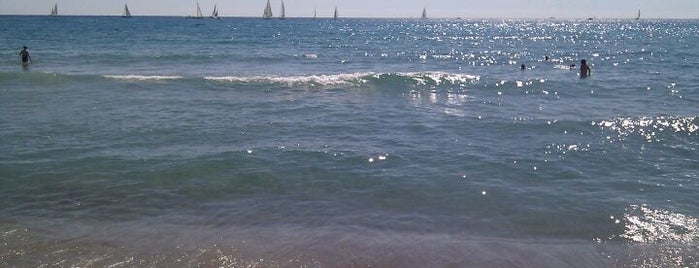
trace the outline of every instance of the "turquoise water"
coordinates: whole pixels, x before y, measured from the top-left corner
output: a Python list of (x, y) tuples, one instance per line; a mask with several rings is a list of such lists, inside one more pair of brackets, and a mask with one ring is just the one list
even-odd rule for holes
[[(615, 20), (590, 22), (566, 20), (493, 20), (305, 19), (271, 20), (251, 19), (195, 20), (167, 17), (0, 17), (0, 202), (1, 266), (221, 266), (344, 267), (348, 266), (437, 267), (557, 267), (698, 266), (699, 158), (699, 77), (699, 23), (695, 20)], [(592, 66), (592, 76), (582, 80), (567, 66), (585, 58)], [(23, 68), (16, 53), (27, 44), (34, 63)]]

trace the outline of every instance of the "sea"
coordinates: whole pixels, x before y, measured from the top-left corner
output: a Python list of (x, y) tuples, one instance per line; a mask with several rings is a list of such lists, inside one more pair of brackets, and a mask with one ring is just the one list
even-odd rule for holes
[[(35, 16), (0, 16), (0, 267), (699, 267), (699, 20), (429, 19), (264, 19), (256, 18), (190, 19), (182, 17)], [(22, 46), (28, 46), (32, 64), (21, 64), (18, 53)], [(591, 76), (581, 79), (578, 69), (583, 58), (591, 68)]]

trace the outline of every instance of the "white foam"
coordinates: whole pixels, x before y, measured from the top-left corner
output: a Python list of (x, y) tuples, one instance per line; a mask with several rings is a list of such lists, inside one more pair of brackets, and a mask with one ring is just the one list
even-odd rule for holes
[(410, 73), (397, 73), (398, 75), (410, 78), (418, 81), (418, 84), (424, 84), (426, 79), (430, 79), (436, 84), (438, 85), (442, 83), (457, 84), (464, 84), (469, 82), (476, 81), (480, 80), (480, 76), (464, 74), (459, 74), (443, 72), (428, 72), (414, 73), (408, 72)]
[(567, 70), (573, 70), (577, 67), (574, 66), (564, 65), (554, 65), (553, 67), (554, 69)]
[(464, 84), (470, 82), (479, 80), (480, 76), (464, 74), (458, 74), (442, 72), (398, 73), (375, 73), (369, 72), (361, 73), (336, 74), (326, 75), (322, 74), (314, 75), (278, 76), (207, 76), (203, 79), (214, 81), (240, 83), (272, 83), (283, 84), (291, 86), (305, 85), (324, 86), (332, 86), (358, 84), (363, 84), (369, 82), (369, 79), (380, 79), (384, 76), (389, 75), (397, 76), (415, 81), (416, 85), (434, 84), (438, 85), (443, 84)]
[(105, 75), (104, 77), (113, 79), (124, 80), (135, 80), (139, 81), (152, 80), (170, 80), (181, 79), (184, 77), (180, 76), (163, 76), (153, 75), (149, 76), (141, 75)]
[(372, 73), (352, 73), (350, 74), (320, 75), (296, 76), (249, 76), (245, 77), (237, 76), (208, 76), (204, 78), (208, 80), (226, 82), (252, 83), (259, 82), (267, 82), (291, 85), (303, 84), (332, 85), (340, 85), (352, 83), (363, 83), (367, 81), (363, 78), (372, 75)]

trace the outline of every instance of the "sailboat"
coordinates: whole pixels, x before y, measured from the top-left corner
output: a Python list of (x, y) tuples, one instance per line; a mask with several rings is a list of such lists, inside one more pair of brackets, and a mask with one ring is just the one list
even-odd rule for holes
[(122, 16), (122, 18), (130, 18), (131, 16), (131, 14), (126, 4), (125, 3), (124, 10)]
[(285, 8), (284, 3), (285, 2), (281, 1), (281, 6), (280, 17), (278, 18), (282, 19), (285, 19)]
[(641, 13), (639, 8), (637, 15), (635, 19), (638, 20), (640, 19)]
[(49, 15), (52, 16), (56, 16), (58, 15), (57, 4), (58, 3), (55, 3)]
[(335, 9), (333, 19), (337, 19), (338, 17), (338, 10), (336, 5)]
[(271, 19), (273, 16), (270, 3), (269, 0), (268, 0), (265, 8), (263, 14), (263, 19)]
[(317, 11), (314, 7), (313, 19), (316, 19), (317, 15)]
[(422, 13), (421, 18), (423, 19), (427, 19), (426, 7), (425, 9), (424, 7)]
[(218, 6), (214, 5), (214, 8), (212, 13), (210, 17), (210, 18), (215, 19), (221, 19), (221, 18), (218, 13), (217, 7)]
[(191, 16), (188, 18), (199, 19), (203, 19), (203, 15), (200, 8), (198, 1), (196, 6), (197, 6), (196, 14), (195, 16)]

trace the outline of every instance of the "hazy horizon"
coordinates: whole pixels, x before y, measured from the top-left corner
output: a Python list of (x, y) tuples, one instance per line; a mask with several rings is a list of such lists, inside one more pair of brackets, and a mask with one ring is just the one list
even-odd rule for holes
[[(613, 19), (634, 18), (640, 9), (642, 18), (695, 19), (699, 18), (699, 0), (675, 0), (667, 1), (645, 0), (622, 0), (611, 2), (600, 0), (574, 1), (564, 0), (535, 0), (525, 1), (507, 0), (473, 1), (439, 0), (430, 1), (422, 0), (414, 0), (375, 2), (369, 0), (345, 1), (329, 1), (285, 0), (286, 17), (312, 17), (315, 9), (318, 17), (331, 17), (337, 5), (341, 17), (372, 18), (415, 18), (420, 16), (423, 8), (427, 10), (428, 18), (508, 18), (537, 19), (554, 17), (561, 19), (575, 19), (592, 17), (603, 19)], [(47, 15), (55, 2), (59, 7), (59, 15), (120, 15), (124, 4), (128, 4), (133, 16), (185, 16), (194, 14), (197, 1), (187, 0), (154, 0), (147, 2), (127, 1), (55, 0), (0, 0), (0, 15)], [(204, 14), (209, 14), (216, 4), (220, 14), (225, 17), (261, 17), (266, 0), (259, 0), (242, 2), (228, 1), (202, 0), (199, 3)], [(274, 16), (278, 15), (281, 5), (279, 0), (271, 1)], [(371, 9), (363, 8), (370, 5)]]

